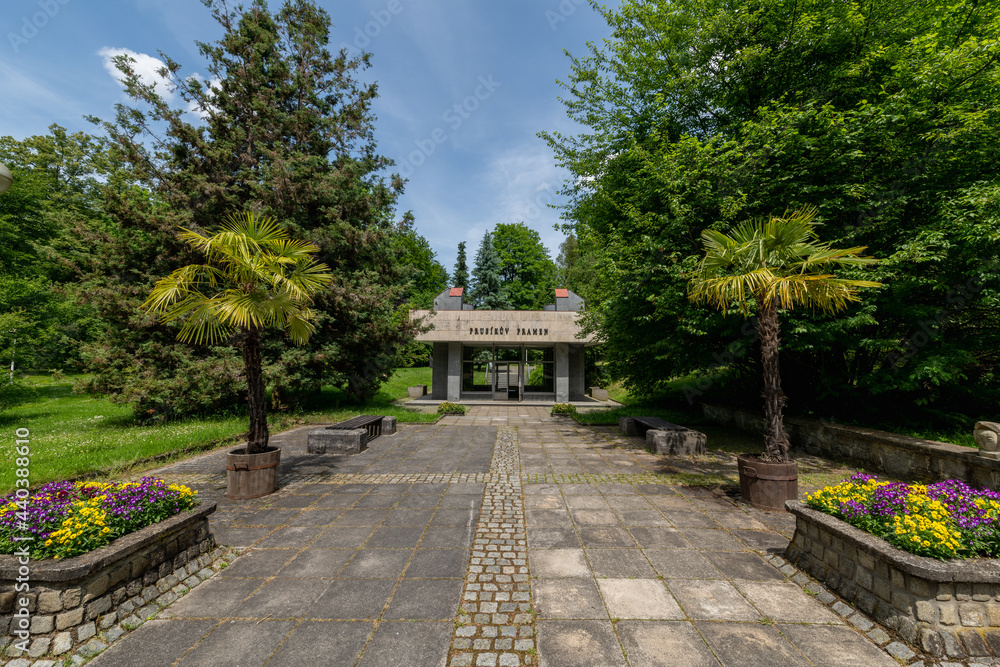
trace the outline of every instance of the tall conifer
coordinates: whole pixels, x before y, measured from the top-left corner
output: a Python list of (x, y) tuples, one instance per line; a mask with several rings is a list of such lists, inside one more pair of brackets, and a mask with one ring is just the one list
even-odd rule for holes
[(477, 306), (489, 310), (505, 310), (510, 308), (508, 298), (502, 287), (500, 272), (500, 262), (494, 247), (490, 233), (486, 231), (475, 260), (475, 264), (472, 274), (474, 282), (473, 291), (473, 300)]

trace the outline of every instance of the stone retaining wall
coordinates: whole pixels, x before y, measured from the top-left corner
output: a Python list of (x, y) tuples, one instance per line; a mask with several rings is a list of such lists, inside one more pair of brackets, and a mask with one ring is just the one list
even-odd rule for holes
[(796, 518), (795, 534), (786, 552), (788, 559), (910, 643), (918, 645), (933, 656), (955, 658), (1000, 656), (1000, 561), (993, 559), (971, 559), (940, 561), (903, 552), (884, 541), (828, 515), (809, 508), (799, 501), (788, 501), (785, 506)]
[[(45, 655), (60, 656), (87, 642), (94, 642), (96, 634), (112, 641), (129, 629), (151, 616), (202, 580), (197, 574), (211, 565), (214, 540), (209, 531), (208, 517), (216, 508), (214, 503), (175, 516), (120, 538), (108, 546), (83, 555), (63, 560), (30, 561), (27, 592), (15, 588), (21, 564), (16, 556), (0, 555), (0, 634), (5, 654), (12, 658), (37, 658)], [(23, 617), (13, 615), (23, 608), (22, 600), (27, 600), (28, 635), (18, 633)], [(26, 653), (18, 647), (25, 638), (29, 639)]]
[[(791, 417), (785, 417), (784, 424), (793, 449), (826, 458), (854, 462), (899, 478), (924, 482), (960, 479), (976, 487), (1000, 490), (1000, 461), (979, 456), (977, 449), (905, 436), (878, 430), (823, 421)], [(705, 417), (715, 423), (754, 433), (763, 432), (763, 417), (752, 412), (725, 407), (701, 404)]]

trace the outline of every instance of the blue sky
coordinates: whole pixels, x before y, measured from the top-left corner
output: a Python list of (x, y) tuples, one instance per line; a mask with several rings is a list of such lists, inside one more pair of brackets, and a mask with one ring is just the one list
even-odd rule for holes
[[(567, 174), (556, 167), (551, 151), (535, 134), (542, 130), (575, 131), (557, 97), (562, 92), (555, 79), (566, 79), (570, 64), (562, 49), (581, 55), (588, 40), (599, 41), (608, 35), (608, 25), (582, 0), (366, 0), (351, 2), (319, 1), (333, 18), (333, 47), (364, 48), (373, 54), (373, 66), (364, 77), (379, 82), (376, 134), (381, 152), (397, 161), (396, 170), (410, 179), (398, 211), (413, 210), (418, 231), (426, 237), (449, 272), (453, 269), (458, 241), (467, 241), (471, 261), (485, 231), (496, 224), (523, 221), (539, 232), (554, 259), (564, 235), (554, 229), (560, 214), (546, 205), (561, 202), (557, 193)], [(82, 116), (90, 114), (110, 120), (115, 102), (125, 101), (120, 87), (107, 68), (109, 54), (126, 48), (153, 71), (160, 50), (183, 65), (183, 74), (206, 73), (194, 40), (215, 41), (221, 32), (199, 0), (5, 0), (0, 61), (0, 134), (18, 138), (45, 133), (52, 122), (73, 130), (96, 131)]]

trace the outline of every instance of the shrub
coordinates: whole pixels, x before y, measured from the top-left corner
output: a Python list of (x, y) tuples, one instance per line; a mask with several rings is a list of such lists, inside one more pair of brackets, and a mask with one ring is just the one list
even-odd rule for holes
[(1000, 493), (987, 490), (977, 490), (958, 480), (949, 480), (928, 485), (898, 483), (878, 480), (874, 475), (857, 474), (837, 485), (826, 487), (805, 497), (807, 504), (881, 538), (900, 549), (919, 555), (940, 558), (1000, 557)]
[(117, 483), (77, 482), (53, 482), (44, 485), (31, 495), (22, 499), (12, 494), (3, 499), (0, 509), (0, 554), (12, 554), (24, 544), (27, 536), (32, 559), (63, 558), (79, 555), (107, 545), (117, 538), (158, 522), (198, 504), (197, 493), (186, 486), (166, 483), (163, 479), (144, 478), (138, 482)]
[(437, 412), (440, 414), (459, 414), (464, 415), (466, 411), (465, 407), (459, 404), (451, 402), (444, 402), (438, 407)]
[(569, 403), (560, 403), (553, 405), (551, 411), (551, 415), (573, 415), (577, 414), (577, 410), (575, 406)]

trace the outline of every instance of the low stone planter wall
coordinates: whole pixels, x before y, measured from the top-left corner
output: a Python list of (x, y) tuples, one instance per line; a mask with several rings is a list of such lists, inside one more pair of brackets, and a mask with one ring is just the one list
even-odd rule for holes
[[(202, 580), (196, 575), (211, 564), (214, 540), (209, 531), (208, 516), (217, 509), (214, 503), (182, 513), (118, 539), (108, 546), (83, 555), (63, 560), (28, 561), (26, 576), (18, 556), (0, 555), (0, 633), (4, 638), (4, 653), (10, 658), (37, 658), (44, 655), (61, 656), (88, 642), (94, 642), (99, 632), (110, 642), (129, 629), (129, 619), (136, 626)], [(105, 645), (96, 640), (94, 653)]]
[[(1000, 489), (1000, 461), (980, 456), (976, 449), (900, 435), (879, 430), (802, 418), (785, 417), (785, 426), (793, 449), (822, 457), (858, 463), (898, 478), (926, 482), (960, 479), (976, 487), (984, 487), (994, 490)], [(763, 419), (759, 414), (726, 407), (701, 404), (705, 417), (715, 423), (754, 433), (763, 433)]]
[(786, 552), (787, 558), (857, 607), (900, 635), (906, 641), (919, 646), (934, 656), (956, 658), (1000, 656), (1000, 560), (978, 559), (944, 561), (913, 555), (895, 548), (886, 542), (827, 514), (812, 509), (798, 501), (788, 501), (785, 506), (796, 518), (795, 534)]

